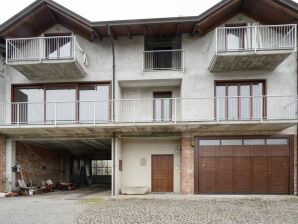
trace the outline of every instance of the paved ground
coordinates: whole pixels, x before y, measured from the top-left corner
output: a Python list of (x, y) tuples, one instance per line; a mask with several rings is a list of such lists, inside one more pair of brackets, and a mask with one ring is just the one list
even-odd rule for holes
[(143, 196), (125, 196), (109, 197), (110, 192), (95, 187), (69, 192), (60, 192), (30, 197), (6, 198), (0, 198), (0, 223), (11, 224), (106, 224), (114, 223), (116, 224), (145, 223), (149, 224), (161, 223), (165, 224), (170, 223), (189, 224), (196, 223), (204, 223), (229, 224), (240, 223), (285, 224), (298, 223), (298, 196), (262, 196), (212, 195), (186, 196), (171, 194), (155, 194)]
[(27, 197), (4, 198), (0, 198), (0, 224), (70, 224), (74, 223), (76, 218), (79, 213), (88, 208), (98, 204), (102, 200), (110, 196), (110, 192), (96, 186), (92, 188), (86, 188), (68, 192), (57, 192), (46, 194)]
[(151, 195), (143, 197), (117, 197), (113, 199), (99, 202), (99, 204), (81, 213), (77, 218), (75, 223), (82, 224), (89, 224), (98, 223), (102, 224), (109, 223), (119, 224), (138, 223), (143, 223), (152, 224), (159, 223), (163, 224), (170, 223), (183, 223), (190, 224), (194, 223), (239, 224), (249, 223), (253, 224), (257, 223), (261, 224), (298, 224), (298, 197), (294, 196), (222, 196), (218, 195), (214, 196), (199, 196)]

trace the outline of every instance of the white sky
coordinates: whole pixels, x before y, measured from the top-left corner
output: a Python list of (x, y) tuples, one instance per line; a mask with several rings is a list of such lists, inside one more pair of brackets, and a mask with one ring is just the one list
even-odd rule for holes
[[(197, 16), (221, 0), (56, 0), (56, 2), (84, 17), (92, 21), (114, 20), (125, 19), (157, 18), (162, 17), (189, 16)], [(0, 24), (4, 22), (8, 19), (33, 2), (35, 0), (1, 0), (1, 8), (6, 10), (1, 10), (0, 17)], [(298, 2), (298, 0), (293, 1)]]
[[(198, 15), (220, 1), (221, 0), (54, 0), (58, 3), (84, 17), (92, 21), (114, 20), (125, 19), (157, 18), (161, 17), (189, 16)], [(6, 10), (1, 10), (0, 17), (0, 24), (4, 22), (8, 19), (33, 2), (35, 0), (1, 0), (1, 8)]]

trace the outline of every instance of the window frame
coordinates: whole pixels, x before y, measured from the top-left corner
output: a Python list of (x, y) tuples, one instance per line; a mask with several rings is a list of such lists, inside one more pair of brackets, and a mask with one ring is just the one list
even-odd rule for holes
[[(237, 119), (235, 120), (244, 120), (241, 116), (241, 108), (240, 93), (240, 89), (241, 85), (248, 84), (249, 84), (250, 88), (250, 95), (248, 96), (252, 97), (253, 91), (252, 89), (254, 84), (258, 84), (262, 83), (262, 95), (264, 96), (262, 100), (263, 113), (262, 116), (263, 119), (266, 119), (267, 115), (267, 108), (266, 101), (267, 103), (266, 94), (267, 90), (266, 85), (266, 80), (262, 79), (258, 80), (259, 79), (255, 79), (251, 80), (215, 80), (214, 83), (214, 115), (216, 119), (217, 117), (217, 105), (216, 101), (217, 97), (217, 86), (225, 86), (225, 118), (222, 120), (230, 120), (229, 117), (229, 113), (228, 109), (229, 105), (229, 101), (228, 97), (229, 92), (228, 90), (229, 86), (237, 86), (237, 98), (238, 96), (237, 105)], [(250, 98), (249, 113), (249, 119), (247, 120), (252, 120), (253, 118), (253, 105), (252, 98)]]
[[(45, 123), (47, 118), (46, 113), (46, 109), (47, 101), (46, 90), (49, 88), (61, 88), (66, 87), (64, 88), (73, 87), (75, 90), (75, 101), (79, 103), (76, 104), (75, 115), (75, 121), (76, 123), (80, 123), (79, 113), (80, 99), (80, 87), (83, 86), (95, 86), (100, 85), (109, 87), (109, 93), (108, 100), (110, 101), (109, 106), (109, 120), (111, 120), (112, 114), (111, 115), (112, 109), (112, 104), (111, 100), (112, 94), (111, 82), (109, 81), (103, 81), (101, 82), (76, 82), (54, 83), (44, 83), (22, 84), (13, 84), (11, 87), (11, 102), (13, 103), (17, 103), (16, 98), (16, 90), (19, 88), (30, 88), (34, 89), (35, 88), (39, 88), (43, 89), (43, 93), (44, 113), (44, 121)], [(15, 123), (16, 121), (14, 116), (16, 112), (14, 108), (11, 115), (12, 117), (12, 122)]]
[[(112, 167), (111, 162), (112, 164), (112, 160), (91, 160), (91, 175), (94, 176), (111, 176), (112, 174)], [(106, 161), (107, 163), (107, 165), (105, 166), (98, 166), (97, 163), (99, 161)], [(98, 169), (104, 169), (106, 170), (106, 174), (100, 174), (98, 173)], [(95, 161), (96, 166), (93, 166), (93, 161)], [(109, 168), (111, 171), (111, 175), (109, 175)], [(96, 170), (94, 174), (93, 172), (94, 168)]]
[[(162, 99), (169, 99), (169, 117), (168, 121), (172, 121), (172, 102), (173, 92), (171, 91), (154, 91), (153, 94), (153, 120), (156, 122), (161, 121), (159, 122), (166, 121), (168, 120), (165, 120), (164, 111), (164, 100)], [(159, 120), (156, 119), (156, 99), (161, 99), (161, 119)], [(167, 95), (167, 94), (171, 97), (156, 97), (159, 95), (164, 95), (162, 94)]]
[[(243, 31), (239, 32), (239, 51), (241, 51), (245, 50), (245, 34), (244, 32), (246, 31), (241, 30)], [(238, 27), (243, 27), (247, 26), (247, 23), (235, 23), (233, 24), (225, 24), (225, 28)], [(227, 38), (228, 34), (227, 29), (225, 31), (225, 48), (224, 48), (226, 52), (233, 51), (237, 51), (235, 50), (229, 50), (228, 45), (228, 36)]]

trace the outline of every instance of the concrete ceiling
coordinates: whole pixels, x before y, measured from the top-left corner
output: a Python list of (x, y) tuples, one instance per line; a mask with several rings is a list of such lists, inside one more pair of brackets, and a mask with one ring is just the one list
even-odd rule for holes
[(19, 142), (35, 145), (49, 149), (56, 150), (68, 151), (69, 152), (73, 155), (79, 157), (81, 157), (93, 159), (105, 159), (103, 158), (109, 159), (106, 157), (111, 157), (111, 139), (69, 139), (65, 140), (61, 139), (42, 139), (38, 140), (24, 140)]

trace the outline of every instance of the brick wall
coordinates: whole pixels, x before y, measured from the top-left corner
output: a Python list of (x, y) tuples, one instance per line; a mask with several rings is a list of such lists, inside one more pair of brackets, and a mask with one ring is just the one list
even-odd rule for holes
[(180, 171), (181, 169), (180, 182), (180, 188), (181, 194), (194, 194), (194, 148), (192, 145), (192, 138), (188, 138), (184, 137), (181, 140), (181, 166)]
[(5, 190), (5, 185), (6, 169), (6, 151), (5, 147), (6, 145), (5, 138), (2, 136), (0, 136), (0, 192), (6, 191)]
[[(16, 164), (21, 166), (24, 180), (26, 184), (30, 184), (30, 178), (33, 184), (41, 186), (42, 179), (44, 181), (50, 179), (55, 182), (58, 181), (59, 175), (59, 152), (57, 151), (48, 149), (34, 145), (26, 144), (18, 142), (16, 144)], [(20, 174), (17, 174), (17, 179), (20, 179)]]

